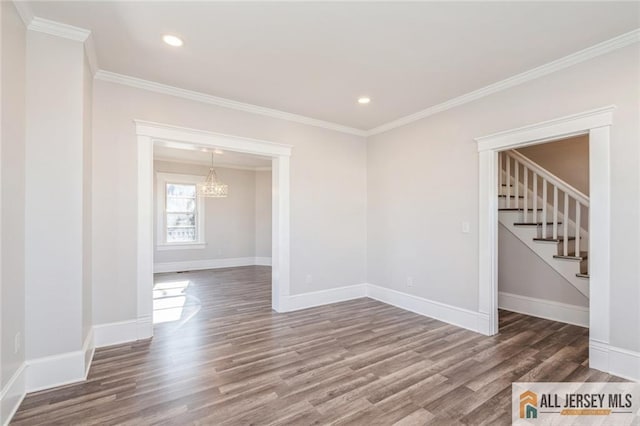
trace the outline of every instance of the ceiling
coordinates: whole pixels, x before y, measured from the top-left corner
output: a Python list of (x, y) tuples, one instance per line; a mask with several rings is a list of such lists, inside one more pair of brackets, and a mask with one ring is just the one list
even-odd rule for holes
[[(161, 146), (154, 146), (154, 159), (159, 160), (165, 160), (210, 166), (211, 162), (211, 150), (199, 149), (180, 149)], [(223, 151), (214, 155), (214, 164), (217, 168), (226, 166), (238, 168), (257, 169), (266, 169), (271, 167), (271, 159), (267, 157), (241, 153), (230, 151)]]
[[(89, 29), (93, 34), (100, 69), (361, 129), (367, 130), (525, 71), (640, 27), (640, 2), (347, 2), (216, 2), (48, 1), (29, 3), (35, 16)], [(172, 48), (162, 43), (161, 36), (167, 32), (184, 38), (184, 47)], [(371, 97), (371, 104), (361, 106), (355, 101), (361, 96)]]

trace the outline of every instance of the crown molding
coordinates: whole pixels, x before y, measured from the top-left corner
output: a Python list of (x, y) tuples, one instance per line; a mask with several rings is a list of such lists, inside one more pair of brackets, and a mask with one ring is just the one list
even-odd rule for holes
[(85, 29), (33, 16), (29, 7), (26, 2), (19, 1), (14, 3), (28, 30), (45, 33), (51, 35), (81, 42), (84, 44), (85, 53), (92, 75), (95, 75), (99, 68), (95, 46), (92, 34), (90, 30)]
[(433, 115), (473, 101), (547, 75), (571, 66), (619, 49), (640, 41), (640, 28), (592, 46), (530, 70), (457, 97), (415, 113), (376, 127), (368, 131), (366, 136), (373, 136), (414, 122)]
[(28, 28), (34, 18), (34, 16), (30, 6), (26, 1), (20, 1), (14, 0), (13, 3), (25, 26)]
[(366, 136), (367, 132), (363, 130), (338, 124), (278, 110), (240, 102), (195, 91), (180, 88), (134, 77), (103, 70), (99, 70), (95, 75), (96, 79), (108, 82), (120, 84), (136, 88), (186, 99), (232, 109), (313, 126), (359, 136)]
[(84, 43), (91, 34), (89, 30), (41, 18), (37, 17), (34, 17), (28, 26), (28, 30), (40, 32)]

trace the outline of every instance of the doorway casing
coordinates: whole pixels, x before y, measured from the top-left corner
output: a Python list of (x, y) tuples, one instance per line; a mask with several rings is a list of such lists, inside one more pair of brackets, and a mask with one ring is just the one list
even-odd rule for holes
[(255, 155), (267, 156), (272, 159), (272, 308), (278, 312), (285, 312), (290, 291), (290, 166), (291, 146), (283, 144), (145, 121), (134, 120), (137, 138), (138, 190), (137, 245), (137, 339), (151, 338), (153, 334), (153, 237), (154, 227), (153, 204), (153, 146), (162, 146), (181, 149), (219, 149)]
[(589, 134), (589, 176), (590, 198), (589, 231), (589, 315), (590, 340), (589, 345), (589, 367), (609, 372), (608, 354), (610, 323), (610, 190), (610, 128), (613, 122), (613, 112), (616, 106), (609, 106), (528, 126), (505, 131), (476, 139), (479, 155), (479, 312), (489, 319), (483, 328), (484, 334), (492, 335), (498, 332), (498, 169), (498, 152), (585, 134)]

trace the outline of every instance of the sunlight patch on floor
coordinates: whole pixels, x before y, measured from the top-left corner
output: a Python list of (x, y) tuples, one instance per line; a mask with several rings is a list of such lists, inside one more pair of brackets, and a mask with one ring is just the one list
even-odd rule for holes
[(186, 290), (191, 281), (178, 281), (158, 283), (154, 284), (153, 293), (153, 324), (177, 321), (182, 319), (184, 308), (186, 301)]

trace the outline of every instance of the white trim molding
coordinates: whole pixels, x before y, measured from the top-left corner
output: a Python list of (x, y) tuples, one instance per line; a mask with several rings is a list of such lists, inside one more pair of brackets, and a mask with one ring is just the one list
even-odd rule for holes
[(77, 41), (84, 43), (89, 37), (91, 33), (89, 30), (50, 20), (37, 17), (33, 17), (28, 26), (28, 30), (45, 33), (51, 35)]
[(271, 257), (255, 257), (254, 265), (259, 266), (270, 266), (272, 265), (272, 261)]
[(93, 328), (94, 333), (95, 347), (98, 348), (137, 341), (146, 339), (152, 334), (148, 329), (153, 327), (151, 318), (125, 321), (95, 325)]
[[(589, 134), (590, 168), (589, 257), (589, 314), (589, 328), (592, 341), (608, 344), (610, 329), (610, 194), (611, 190), (610, 171), (610, 134), (615, 106), (608, 106), (494, 134), (476, 139), (479, 153), (479, 311), (488, 314), (492, 333), (498, 333), (498, 250), (497, 246), (498, 224), (498, 152), (504, 150), (556, 140), (580, 134)], [(608, 371), (598, 348), (593, 347), (594, 356), (590, 358), (590, 367)]]
[(218, 106), (300, 123), (364, 137), (376, 135), (414, 122), (458, 106), (463, 105), (496, 93), (553, 73), (588, 60), (640, 42), (640, 30), (637, 29), (602, 42), (543, 65), (486, 86), (409, 115), (367, 130), (360, 129), (273, 109), (240, 102), (203, 93), (103, 70), (99, 70), (95, 74), (96, 79), (154, 92)]
[(640, 42), (640, 29), (637, 29), (579, 51), (556, 60), (481, 88), (430, 107), (423, 110), (376, 127), (366, 132), (366, 136), (376, 135), (414, 122), (461, 105), (466, 104), (504, 90), (553, 73), (588, 60), (614, 51), (636, 43)]
[(633, 351), (613, 346), (596, 339), (590, 339), (589, 350), (590, 365), (595, 362), (598, 367), (593, 367), (619, 377), (633, 381), (640, 382), (640, 352)]
[(103, 70), (99, 70), (95, 75), (95, 79), (107, 82), (114, 83), (162, 94), (168, 95), (221, 107), (270, 117), (340, 132), (360, 136), (366, 136), (367, 131), (343, 125), (270, 108), (241, 102), (164, 84), (139, 78)]
[(38, 32), (45, 33), (53, 36), (60, 37), (83, 43), (86, 57), (90, 69), (93, 76), (98, 72), (99, 68), (97, 54), (93, 37), (91, 31), (86, 29), (34, 16), (30, 7), (26, 1), (13, 1), (16, 8), (28, 30)]
[(212, 259), (197, 260), (170, 262), (154, 263), (154, 273), (169, 273), (213, 269), (258, 265), (265, 266), (271, 266), (271, 258), (261, 257), (243, 257), (241, 258), (234, 258)]
[(138, 337), (152, 337), (153, 328), (151, 322), (153, 308), (152, 297), (154, 267), (153, 260), (153, 156), (154, 146), (162, 146), (181, 149), (216, 148), (237, 152), (271, 157), (272, 164), (272, 308), (279, 313), (285, 310), (290, 288), (290, 158), (292, 149), (290, 145), (211, 132), (200, 130), (139, 120), (134, 120), (138, 145), (138, 187), (137, 250), (137, 319), (149, 322), (144, 327), (138, 326)]
[(498, 308), (506, 310), (532, 316), (575, 325), (585, 327), (589, 327), (589, 309), (585, 307), (536, 298), (519, 295), (503, 292), (499, 292), (498, 299)]
[(27, 365), (23, 362), (7, 382), (0, 393), (0, 425), (8, 425), (15, 414), (26, 394), (26, 377)]
[(538, 144), (588, 133), (589, 129), (612, 125), (613, 121), (613, 114), (616, 108), (615, 104), (604, 107), (586, 111), (529, 125), (492, 134), (487, 136), (476, 138), (478, 152), (491, 150), (502, 151)]
[(484, 334), (487, 334), (485, 328), (486, 319), (482, 313), (477, 312), (413, 295), (384, 287), (371, 284), (367, 285), (367, 297), (412, 312), (470, 330)]
[(26, 389), (27, 392), (33, 392), (83, 381), (86, 380), (90, 367), (95, 349), (93, 334), (93, 329), (91, 329), (85, 339), (83, 346), (81, 350), (33, 359), (27, 360)]
[(289, 296), (287, 303), (287, 311), (293, 311), (330, 304), (366, 297), (367, 295), (367, 284), (352, 285), (305, 293), (293, 295)]

